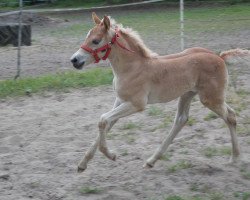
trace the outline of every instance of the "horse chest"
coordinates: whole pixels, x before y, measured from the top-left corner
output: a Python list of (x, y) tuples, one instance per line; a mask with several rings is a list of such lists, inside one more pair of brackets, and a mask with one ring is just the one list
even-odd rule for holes
[(120, 79), (122, 78), (115, 77), (114, 80), (113, 85), (114, 83), (114, 88), (116, 93), (119, 98), (125, 101), (129, 101), (132, 98), (139, 95), (143, 95), (142, 92), (143, 90), (144, 92), (145, 85), (142, 80), (138, 79), (131, 79), (130, 77), (124, 78)]

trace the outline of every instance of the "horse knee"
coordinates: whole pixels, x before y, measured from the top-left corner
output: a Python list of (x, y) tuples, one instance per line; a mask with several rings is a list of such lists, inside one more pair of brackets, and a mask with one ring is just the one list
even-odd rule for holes
[(176, 119), (176, 123), (180, 124), (181, 125), (185, 125), (188, 120), (188, 115), (183, 115), (185, 114), (181, 115)]
[(108, 125), (108, 121), (106, 117), (105, 118), (105, 114), (103, 115), (102, 115), (98, 124), (99, 130), (102, 131), (106, 129), (107, 129)]
[(99, 145), (99, 148), (100, 152), (104, 153), (104, 155), (107, 151), (107, 148), (105, 146)]
[(229, 123), (234, 126), (236, 126), (237, 122), (236, 119), (236, 115), (234, 111), (229, 111), (228, 114), (227, 119), (228, 123)]

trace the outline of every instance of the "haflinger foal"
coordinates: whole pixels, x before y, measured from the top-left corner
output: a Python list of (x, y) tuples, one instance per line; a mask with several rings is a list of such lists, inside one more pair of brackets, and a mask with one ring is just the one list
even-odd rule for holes
[(99, 133), (96, 139), (84, 156), (78, 167), (78, 171), (81, 172), (87, 168), (87, 164), (93, 157), (98, 148), (107, 157), (112, 160), (116, 160), (116, 154), (109, 150), (106, 141), (106, 134), (119, 119), (144, 110), (147, 104), (162, 103), (168, 102), (179, 97), (178, 109), (173, 126), (170, 131), (154, 154), (148, 159), (144, 165), (146, 167), (153, 167), (156, 161), (161, 157), (188, 119), (190, 104), (193, 97), (198, 95), (202, 104), (220, 116), (226, 123), (230, 131), (232, 146), (231, 162), (236, 162), (240, 156), (240, 152), (236, 134), (236, 118), (235, 113), (225, 102), (225, 92), (227, 84), (228, 75), (225, 61), (228, 57), (237, 56), (249, 56), (250, 52), (246, 50), (237, 49), (224, 52), (219, 56), (207, 49), (197, 47), (188, 49), (180, 53), (164, 56), (160, 56), (148, 49), (135, 31), (129, 28), (124, 28), (112, 19), (106, 16), (101, 20), (95, 13), (91, 13), (95, 26), (88, 33), (85, 40), (78, 51), (72, 55), (71, 60), (75, 68), (80, 69), (84, 66), (104, 60), (108, 58), (112, 66), (114, 77), (113, 84), (116, 95), (114, 106), (110, 111), (102, 115), (99, 122)]

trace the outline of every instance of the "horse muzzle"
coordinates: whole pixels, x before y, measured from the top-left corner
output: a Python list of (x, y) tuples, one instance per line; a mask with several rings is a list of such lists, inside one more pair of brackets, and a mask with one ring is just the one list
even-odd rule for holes
[(75, 57), (71, 59), (71, 61), (73, 65), (76, 69), (82, 69), (85, 63), (85, 61), (80, 61)]

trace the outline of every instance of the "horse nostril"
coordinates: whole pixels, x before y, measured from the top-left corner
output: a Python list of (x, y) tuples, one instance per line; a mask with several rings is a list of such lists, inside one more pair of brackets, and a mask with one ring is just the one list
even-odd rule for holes
[(76, 63), (78, 61), (77, 58), (75, 58), (71, 59), (72, 64), (73, 63)]

